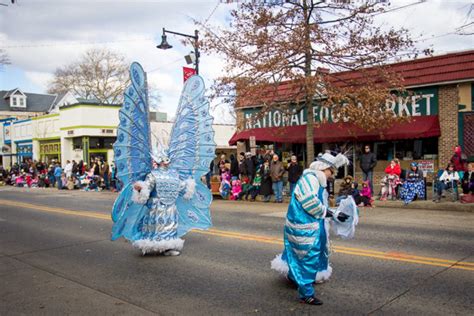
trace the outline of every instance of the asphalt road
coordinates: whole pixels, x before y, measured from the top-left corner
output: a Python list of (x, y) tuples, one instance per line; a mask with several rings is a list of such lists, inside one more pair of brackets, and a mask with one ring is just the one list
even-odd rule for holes
[(109, 238), (111, 226), (109, 212), (115, 197), (114, 193), (21, 189), (0, 186), (0, 315), (61, 315), (70, 314), (93, 315), (115, 314), (134, 315), (230, 315), (249, 314), (282, 315), (299, 314), (379, 315), (474, 315), (474, 213), (386, 208), (363, 209), (355, 239), (348, 241), (334, 239), (332, 256), (333, 276), (329, 282), (316, 286), (317, 296), (324, 301), (324, 306), (308, 306), (298, 302), (296, 290), (281, 277), (270, 269), (270, 262), (282, 249), (282, 230), (286, 205), (224, 201), (214, 201), (212, 208), (214, 228), (206, 232), (192, 232), (185, 236), (185, 247), (180, 257), (143, 256), (128, 243), (122, 240), (111, 242)]

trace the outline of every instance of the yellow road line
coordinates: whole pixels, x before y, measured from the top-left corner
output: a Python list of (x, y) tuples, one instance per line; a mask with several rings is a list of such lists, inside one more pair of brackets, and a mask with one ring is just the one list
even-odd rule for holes
[[(386, 252), (357, 248), (338, 246), (333, 247), (336, 253), (340, 253), (365, 257), (404, 262), (443, 267), (447, 267), (471, 271), (474, 271), (474, 263), (468, 262), (460, 262), (453, 260), (449, 260), (437, 258), (419, 256), (397, 252)], [(102, 213), (67, 209), (46, 206), (8, 200), (0, 199), (0, 205), (5, 205), (25, 208), (73, 216), (89, 217), (92, 218), (110, 220), (110, 215)], [(245, 234), (238, 232), (226, 231), (212, 228), (206, 231), (197, 230), (193, 230), (194, 233), (223, 237), (242, 240), (253, 241), (270, 244), (283, 245), (283, 240), (279, 238), (257, 235)]]
[[(474, 263), (464, 262), (427, 257), (416, 256), (397, 252), (384, 252), (368, 250), (357, 248), (353, 248), (337, 246), (332, 247), (336, 253), (341, 253), (366, 257), (405, 262), (416, 263), (435, 266), (448, 267), (465, 270), (474, 271)], [(214, 229), (210, 229), (207, 231), (202, 231), (194, 230), (197, 233), (246, 240), (250, 240), (267, 243), (283, 245), (283, 241), (277, 238), (273, 238), (255, 235), (247, 235), (234, 232), (230, 232)]]

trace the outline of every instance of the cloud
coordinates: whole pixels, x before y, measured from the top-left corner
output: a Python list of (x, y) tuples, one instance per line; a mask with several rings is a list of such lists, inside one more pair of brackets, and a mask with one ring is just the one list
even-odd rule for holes
[(47, 84), (53, 77), (52, 73), (46, 72), (38, 72), (26, 71), (25, 74), (26, 78), (34, 84), (40, 87), (46, 91), (47, 89)]
[[(5, 48), (12, 62), (12, 66), (8, 67), (0, 75), (9, 78), (17, 78), (18, 82), (9, 84), (16, 86), (37, 86), (44, 90), (55, 69), (77, 60), (86, 50), (96, 47), (104, 47), (124, 55), (129, 62), (136, 61), (140, 62), (148, 73), (148, 79), (152, 87), (158, 89), (161, 99), (160, 108), (168, 112), (170, 116), (174, 115), (182, 87), (182, 66), (186, 65), (182, 57), (192, 51), (192, 46), (181, 44), (182, 37), (168, 34), (168, 41), (173, 45), (173, 49), (163, 51), (155, 47), (161, 40), (162, 28), (193, 35), (194, 29), (200, 28), (194, 24), (193, 19), (203, 22), (210, 18), (206, 25), (210, 27), (228, 27), (229, 11), (237, 6), (234, 4), (230, 5), (213, 0), (174, 1), (165, 0), (23, 0), (17, 4), (0, 8), (0, 48)], [(377, 20), (380, 24), (409, 28), (415, 38), (425, 37), (423, 41), (416, 42), (421, 49), (431, 45), (437, 53), (472, 48), (472, 36), (442, 35), (452, 31), (466, 19), (468, 1), (446, 1), (436, 0), (427, 2), (404, 9), (381, 15)], [(218, 56), (202, 53), (200, 64), (200, 73), (205, 78), (206, 86), (210, 87), (214, 78), (222, 74), (225, 62)], [(215, 110), (216, 120), (228, 119), (228, 110), (223, 108)], [(403, 5), (407, 1), (392, 1), (392, 7)], [(25, 76), (11, 75), (19, 70), (23, 71)]]

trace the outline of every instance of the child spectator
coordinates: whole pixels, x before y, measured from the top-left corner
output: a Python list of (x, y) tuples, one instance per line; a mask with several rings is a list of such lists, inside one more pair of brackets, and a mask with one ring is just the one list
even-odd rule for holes
[(250, 180), (247, 176), (243, 176), (241, 181), (242, 191), (239, 195), (238, 199), (241, 200), (245, 197), (245, 200), (248, 200), (248, 196), (250, 195), (250, 190), (252, 186), (251, 182), (250, 184)]
[(253, 181), (252, 185), (249, 190), (250, 196), (251, 194), (251, 199), (250, 201), (254, 202), (256, 197), (259, 193), (262, 179), (259, 171), (258, 171)]
[(370, 181), (368, 180), (362, 182), (362, 189), (360, 192), (361, 197), (366, 197), (369, 202), (366, 206), (372, 206), (373, 199), (372, 198), (372, 192), (370, 186)]
[(67, 189), (70, 190), (74, 190), (75, 186), (74, 180), (72, 175), (68, 177), (66, 184)]
[(233, 200), (238, 200), (240, 195), (242, 191), (242, 187), (241, 182), (240, 180), (233, 180), (232, 183), (232, 194), (230, 199)]
[(361, 193), (358, 188), (358, 184), (357, 182), (353, 182), (352, 189), (353, 187), (352, 195), (357, 206), (371, 206), (371, 204), (370, 199), (366, 196), (362, 196)]
[(400, 183), (400, 179), (401, 171), (398, 159), (393, 159), (390, 163), (385, 169), (386, 177), (385, 175), (381, 182), (382, 187), (380, 200), (384, 201), (388, 198), (393, 200), (396, 199), (396, 188)]
[(343, 181), (340, 185), (338, 196), (336, 199), (336, 204), (337, 206), (340, 202), (342, 200), (348, 197), (348, 196), (352, 196), (353, 190), (353, 180), (352, 176), (348, 175), (349, 176), (344, 177)]
[(230, 195), (231, 189), (230, 178), (230, 174), (227, 170), (223, 169), (225, 170), (221, 173), (221, 183), (219, 189), (220, 194), (223, 199), (228, 199)]

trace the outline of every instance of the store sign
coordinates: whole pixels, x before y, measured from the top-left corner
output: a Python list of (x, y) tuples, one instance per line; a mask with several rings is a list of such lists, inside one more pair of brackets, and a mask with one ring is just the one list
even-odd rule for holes
[[(412, 90), (412, 95), (403, 96), (399, 96), (395, 99), (386, 101), (385, 107), (392, 112), (395, 117), (399, 117), (406, 116), (411, 117), (433, 115), (438, 115), (438, 88), (422, 89)], [(298, 111), (294, 110), (288, 113), (288, 111), (272, 110), (262, 114), (259, 108), (244, 109), (245, 129), (289, 126), (306, 125), (307, 121), (307, 114), (305, 109)], [(313, 105), (313, 112), (314, 122), (345, 122), (347, 119), (336, 117), (330, 108), (324, 107), (320, 105)]]
[(4, 128), (4, 143), (10, 143), (11, 141), (11, 125), (6, 125), (5, 123)]
[(429, 173), (433, 173), (434, 171), (434, 161), (432, 160), (423, 160), (421, 161), (417, 161), (419, 170), (423, 171), (424, 174)]
[(17, 155), (22, 156), (32, 156), (32, 144), (28, 144), (24, 145), (17, 145)]

